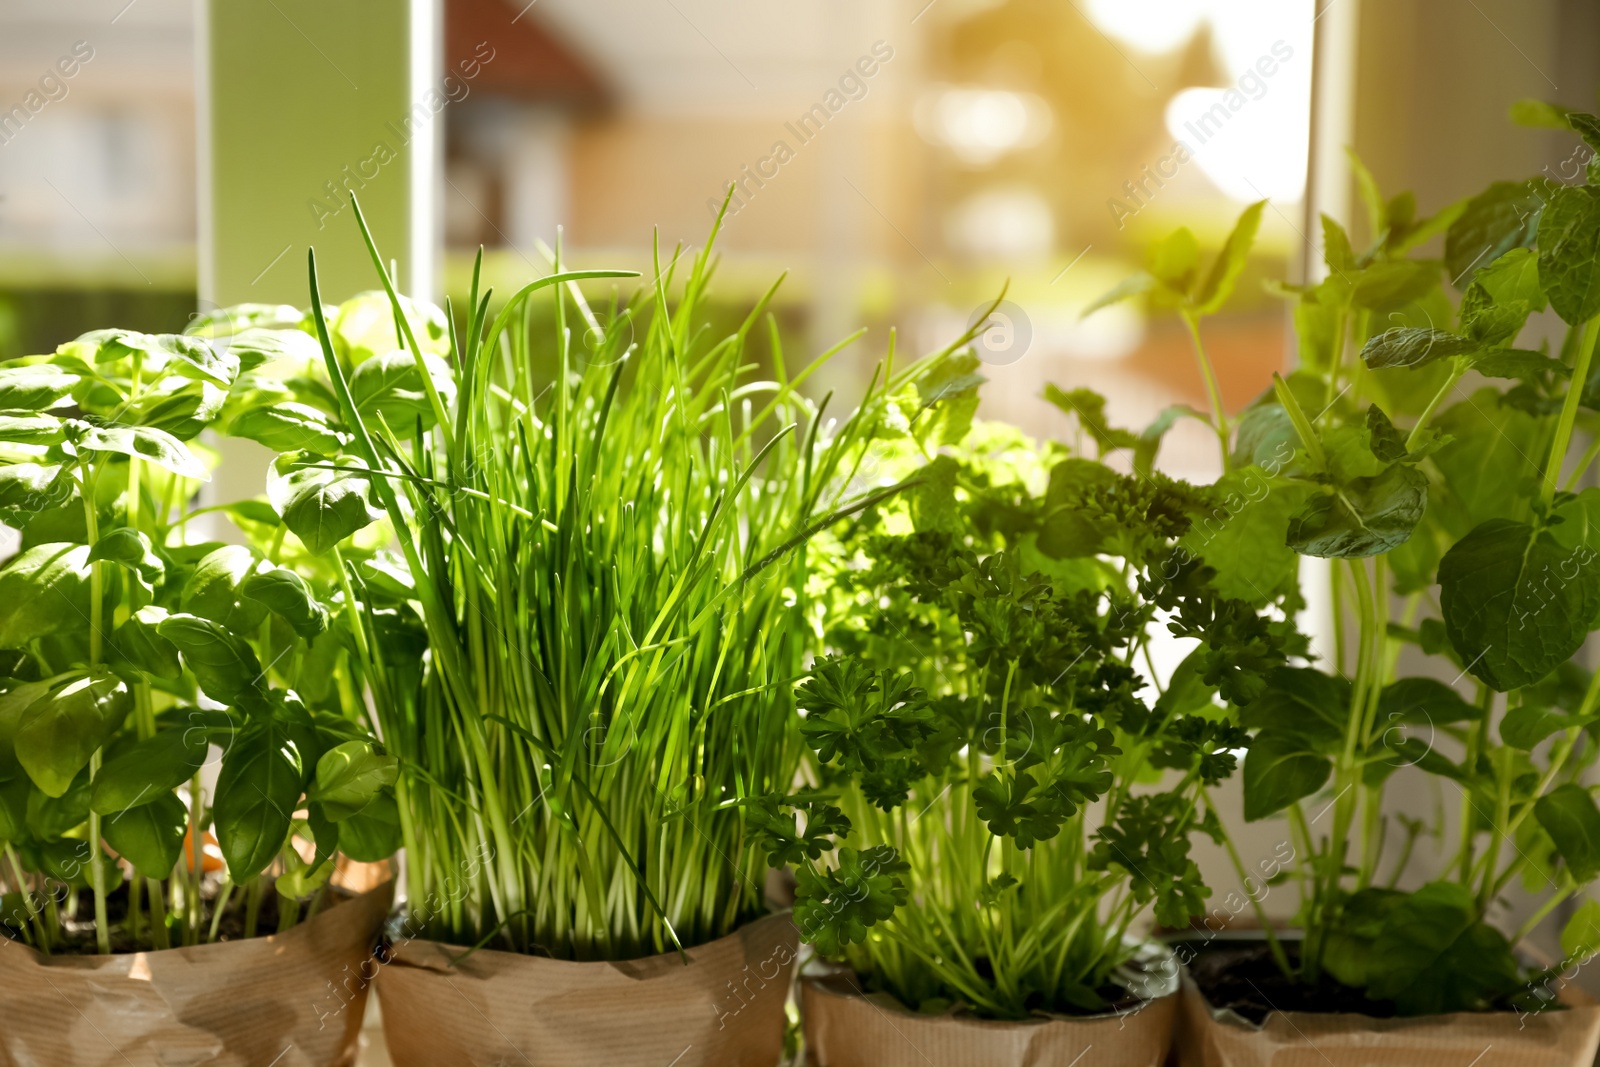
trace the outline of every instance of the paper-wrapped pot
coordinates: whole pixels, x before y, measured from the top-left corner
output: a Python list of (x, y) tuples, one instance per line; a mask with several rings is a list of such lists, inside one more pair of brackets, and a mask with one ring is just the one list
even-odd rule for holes
[(1458, 1013), (1402, 1018), (1378, 1018), (1352, 1013), (1272, 1012), (1257, 1026), (1231, 1010), (1213, 1008), (1187, 971), (1182, 977), (1177, 1044), (1177, 1067), (1525, 1067), (1592, 1067), (1600, 1040), (1600, 1005), (1569, 983), (1559, 994), (1569, 1010), (1526, 1014), (1511, 1012)]
[(1177, 1013), (1176, 979), (1166, 978), (1152, 983), (1153, 996), (1123, 1010), (1091, 1016), (1044, 1015), (1025, 1021), (990, 1021), (957, 1014), (934, 1015), (912, 1012), (888, 995), (863, 993), (854, 974), (805, 975), (801, 982), (801, 1008), (809, 1067), (1161, 1067), (1166, 1063)]
[(395, 945), (377, 980), (385, 1039), (395, 1067), (478, 1067), (485, 1064), (537, 1064), (541, 1067), (615, 1067), (635, 1064), (656, 1067), (775, 1067), (781, 1057), (787, 997), (798, 938), (788, 914), (759, 919), (720, 939), (688, 950), (687, 966), (677, 952), (622, 962), (573, 962), (491, 950), (474, 951), (430, 941), (412, 940)]
[(105, 956), (61, 955), (46, 958), (26, 946), (0, 940), (0, 1067), (188, 1067), (202, 1064), (229, 1067), (347, 1067), (355, 1061), (372, 964), (371, 951), (389, 908), (392, 887), (388, 883), (330, 908), (282, 934), (166, 950)]

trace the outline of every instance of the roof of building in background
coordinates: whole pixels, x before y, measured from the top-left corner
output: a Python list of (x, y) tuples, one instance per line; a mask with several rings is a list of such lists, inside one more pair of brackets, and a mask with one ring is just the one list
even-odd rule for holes
[(482, 65), (476, 86), (487, 91), (584, 110), (605, 109), (613, 100), (612, 88), (587, 58), (544, 26), (530, 4), (520, 9), (505, 0), (447, 0), (445, 7), (445, 58), (447, 70), (459, 69), (459, 64), (478, 58), (475, 51), (485, 42), (494, 49), (494, 61)]

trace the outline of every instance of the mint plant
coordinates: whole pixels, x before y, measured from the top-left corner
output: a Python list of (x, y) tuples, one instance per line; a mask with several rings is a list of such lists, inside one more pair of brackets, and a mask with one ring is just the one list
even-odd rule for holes
[[(232, 901), (245, 933), (253, 935), (265, 894), (276, 892), (279, 928), (293, 924), (304, 903), (321, 906), (337, 852), (375, 861), (392, 855), (393, 765), (362, 719), (331, 590), (286, 565), (283, 522), (262, 502), (194, 506), (215, 454), (196, 439), (206, 428), (244, 429), (261, 421), (265, 384), (316, 350), (294, 310), (249, 305), (198, 318), (186, 334), (157, 335), (105, 329), (0, 368), (0, 518), (20, 531), (21, 549), (0, 571), (0, 843), (8, 892), (0, 921), (43, 953), (74, 947), (90, 920), (98, 952), (215, 940)], [(200, 539), (200, 529), (218, 518), (261, 533), (263, 549)], [(214, 832), (225, 868), (207, 878), (206, 832)], [(221, 762), (209, 803), (201, 776), (217, 752)], [(79, 914), (79, 892), (92, 896), (92, 915)]]
[[(1501, 182), (1424, 220), (1409, 193), (1385, 199), (1366, 169), (1353, 159), (1372, 237), (1360, 251), (1340, 223), (1324, 216), (1321, 241), (1329, 275), (1316, 285), (1275, 287), (1293, 304), (1300, 364), (1233, 421), (1227, 483), (1249, 472), (1271, 491), (1231, 520), (1254, 573), (1295, 575), (1299, 556), (1331, 559), (1334, 649), (1325, 664), (1303, 660), (1273, 669), (1260, 698), (1229, 713), (1251, 735), (1242, 774), (1246, 820), (1286, 816), (1298, 863), (1287, 877), (1300, 890), (1300, 945), (1282, 944), (1262, 914), (1264, 933), (1285, 975), (1312, 991), (1332, 982), (1364, 992), (1375, 1011), (1414, 1014), (1549, 1004), (1545, 972), (1518, 959), (1516, 944), (1600, 872), (1600, 810), (1583, 778), (1596, 759), (1600, 677), (1573, 662), (1600, 614), (1600, 567), (1594, 522), (1600, 490), (1578, 488), (1600, 452), (1593, 358), (1600, 310), (1600, 192), (1593, 185)], [(1431, 775), (1458, 809), (1452, 827), (1396, 815), (1384, 807), (1384, 786), (1401, 767)], [(1600, 148), (1598, 120), (1547, 105), (1523, 104), (1518, 115), (1570, 129)], [(1600, 943), (1600, 906), (1585, 901), (1567, 927), (1563, 947), (1584, 955)], [(1541, 902), (1516, 931), (1500, 927), (1504, 892), (1519, 879)], [(1198, 546), (1198, 556), (1236, 589), (1254, 580), (1226, 545)], [(1533, 317), (1557, 318), (1566, 328), (1558, 349), (1521, 342)], [(1443, 855), (1424, 884), (1411, 890), (1419, 837), (1438, 841)], [(1272, 471), (1259, 469), (1265, 455), (1289, 450), (1293, 457)], [(1443, 262), (1418, 250), (1442, 234)]]

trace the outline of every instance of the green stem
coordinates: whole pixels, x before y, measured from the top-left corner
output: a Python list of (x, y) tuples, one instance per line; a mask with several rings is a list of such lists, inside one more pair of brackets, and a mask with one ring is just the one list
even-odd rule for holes
[(1540, 501), (1548, 508), (1553, 500), (1574, 427), (1591, 366), (1597, 338), (1600, 334), (1600, 315), (1586, 324), (1569, 388), (1559, 417), (1549, 457), (1546, 463)]
[(41, 919), (38, 906), (15, 851), (10, 843), (6, 843), (3, 848), (17, 883), (17, 889), (23, 900), (25, 909), (36, 930), (37, 948), (46, 956), (50, 955), (51, 941), (47, 929)]
[[(1286, 978), (1294, 980), (1295, 973), (1281, 944), (1259, 896), (1248, 891), (1249, 874), (1230, 835), (1223, 828), (1222, 833), (1223, 843), (1259, 923), (1273, 958)], [(1201, 785), (1200, 794), (1210, 811), (1216, 812), (1215, 804), (1205, 788)], [(1215, 822), (1219, 828), (1223, 826), (1220, 816)]]
[(1191, 337), (1197, 360), (1211, 404), (1215, 431), (1219, 441), (1223, 473), (1227, 473), (1230, 468), (1228, 422), (1219, 386), (1211, 363), (1205, 351), (1198, 325), (1198, 318), (1186, 310), (1181, 315)]
[(150, 904), (152, 941), (156, 950), (165, 950), (171, 947), (165, 896), (166, 889), (158, 879), (148, 879), (147, 886)]
[(1446, 379), (1427, 404), (1406, 439), (1405, 446), (1408, 451), (1414, 450), (1420, 437), (1439, 406), (1454, 388), (1467, 369), (1467, 364), (1465, 358), (1457, 357), (1451, 361), (1451, 369)]
[(1563, 888), (1557, 893), (1553, 894), (1521, 925), (1510, 940), (1513, 945), (1519, 944), (1551, 913), (1572, 894), (1574, 887), (1569, 885)]

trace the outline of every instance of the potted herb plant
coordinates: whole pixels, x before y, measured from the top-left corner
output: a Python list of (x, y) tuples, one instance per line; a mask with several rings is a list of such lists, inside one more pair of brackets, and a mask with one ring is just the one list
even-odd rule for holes
[[(1383, 1056), (1491, 1062), (1592, 1063), (1600, 1036), (1600, 1009), (1559, 976), (1600, 947), (1600, 905), (1579, 903), (1561, 935), (1562, 965), (1521, 952), (1524, 938), (1600, 873), (1600, 810), (1583, 778), (1596, 759), (1600, 677), (1575, 663), (1600, 610), (1594, 489), (1578, 489), (1596, 456), (1594, 400), (1594, 350), (1600, 310), (1600, 201), (1593, 186), (1502, 182), (1425, 220), (1407, 193), (1387, 200), (1356, 161), (1372, 239), (1361, 252), (1332, 218), (1321, 223), (1327, 279), (1307, 287), (1278, 287), (1293, 302), (1301, 365), (1231, 423), (1215, 415), (1231, 478), (1257, 476), (1270, 492), (1233, 521), (1259, 572), (1294, 573), (1299, 556), (1331, 560), (1334, 650), (1326, 663), (1277, 668), (1264, 695), (1238, 713), (1251, 736), (1242, 772), (1246, 820), (1286, 816), (1291, 860), (1277, 878), (1300, 892), (1294, 937), (1280, 934), (1265, 920), (1262, 884), (1246, 879), (1263, 927), (1253, 940), (1190, 939), (1179, 1059), (1196, 1065), (1274, 1063), (1312, 1048), (1329, 1064), (1365, 1064)], [(1384, 808), (1385, 787), (1400, 770), (1427, 775), (1455, 815), (1430, 825)], [(1571, 130), (1600, 146), (1597, 120), (1547, 105), (1521, 104), (1518, 115)], [(1190, 305), (1182, 276), (1152, 270), (1148, 289), (1182, 310)], [(1518, 345), (1533, 316), (1565, 327), (1558, 349)], [(1508, 923), (1506, 893), (1520, 881), (1535, 903), (1523, 922)], [(1433, 870), (1417, 862), (1419, 836), (1441, 843)], [(1225, 572), (1229, 553), (1197, 544), (1196, 555)], [(1267, 453), (1294, 453), (1269, 474), (1257, 466)], [(1442, 234), (1443, 263), (1416, 251)]]
[[(385, 889), (349, 904), (329, 885), (338, 855), (385, 860), (395, 848), (372, 809), (392, 804), (393, 764), (353, 708), (346, 640), (332, 630), (329, 593), (282, 565), (283, 526), (266, 504), (195, 506), (213, 454), (194, 439), (206, 427), (252, 420), (252, 381), (277, 359), (304, 355), (311, 338), (277, 308), (247, 307), (202, 318), (183, 336), (103, 330), (0, 368), (0, 518), (20, 532), (20, 549), (0, 570), (0, 884), (3, 890), (0, 990), (9, 1014), (0, 1037), (0, 1059), (18, 1062), (166, 1062), (204, 1058), (207, 1062), (335, 1064), (353, 1055), (365, 981), (321, 1010), (316, 1002), (366, 959), (388, 903)], [(273, 533), (266, 552), (202, 538), (201, 527), (226, 516)]]
[[(806, 542), (817, 531), (899, 488), (857, 484), (852, 477), (890, 408), (885, 400), (929, 365), (883, 369), (859, 411), (835, 426), (799, 389), (843, 344), (792, 372), (767, 309), (776, 287), (726, 334), (705, 328), (711, 252), (665, 262), (627, 304), (592, 308), (578, 284), (632, 273), (554, 269), (497, 306), (475, 277), (467, 308), (447, 313), (445, 335), (425, 337), (422, 311), (400, 301), (357, 208), (354, 212), (389, 301), (387, 345), (359, 352), (345, 335), (346, 309), (326, 314), (311, 290), (333, 402), (324, 413), (350, 430), (341, 448), (288, 452), (276, 462), (278, 477), (324, 487), (303, 499), (361, 621), (361, 659), (386, 744), (402, 760), (397, 792), (408, 910), (379, 980), (388, 1044), (398, 1064), (479, 1063), (531, 1053), (574, 1061), (769, 1065), (779, 1056), (795, 934), (788, 916), (771, 913), (763, 892), (768, 866), (749, 823), (752, 799), (789, 792), (802, 754), (792, 695), (808, 643)], [(353, 555), (344, 541), (380, 515), (394, 528), (401, 556)]]
[[(803, 978), (802, 1010), (808, 1056), (820, 1067), (1065, 1063), (1164, 1065), (1177, 1007), (1177, 973), (1147, 939), (1149, 920), (1185, 926), (1209, 894), (1189, 853), (1191, 834), (1217, 831), (1206, 797), (1232, 770), (1244, 732), (1209, 711), (1212, 692), (1246, 702), (1296, 642), (1292, 629), (1214, 591), (1177, 545), (1213, 503), (1208, 492), (1145, 470), (1148, 444), (1107, 425), (1101, 397), (1049, 388), (1046, 396), (1076, 419), (1084, 456), (1057, 445), (1040, 449), (1009, 428), (970, 423), (972, 411), (912, 421), (905, 444), (909, 462), (926, 461), (918, 489), (851, 522), (840, 536), (825, 643), (836, 656), (818, 660), (798, 696), (815, 768), (811, 791), (768, 808), (773, 858), (799, 863), (796, 921), (818, 954), (843, 966)], [(1163, 691), (1150, 684), (1149, 655), (1158, 612), (1173, 612), (1176, 628), (1211, 642)], [(1138, 446), (1139, 472), (1118, 474), (1103, 457)]]

